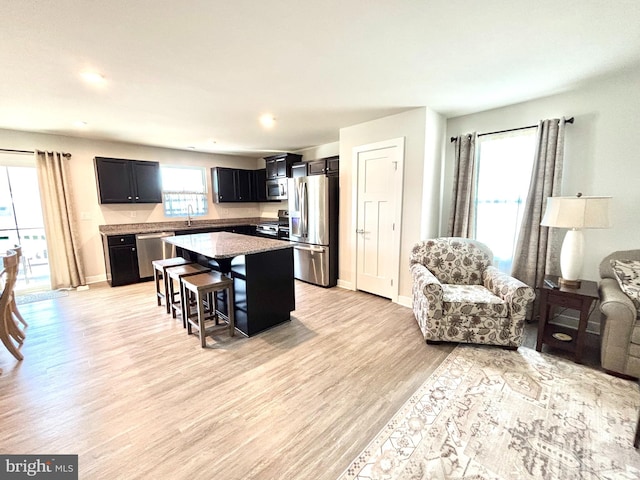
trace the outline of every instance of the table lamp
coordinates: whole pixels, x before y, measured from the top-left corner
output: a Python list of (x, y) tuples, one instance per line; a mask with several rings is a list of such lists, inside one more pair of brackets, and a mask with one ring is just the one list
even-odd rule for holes
[(545, 212), (541, 222), (542, 226), (571, 229), (566, 233), (562, 246), (560, 258), (561, 274), (559, 281), (561, 286), (575, 289), (580, 287), (579, 278), (582, 272), (584, 252), (584, 240), (582, 229), (587, 228), (609, 228), (608, 214), (610, 197), (586, 197), (579, 193), (573, 197), (548, 197)]

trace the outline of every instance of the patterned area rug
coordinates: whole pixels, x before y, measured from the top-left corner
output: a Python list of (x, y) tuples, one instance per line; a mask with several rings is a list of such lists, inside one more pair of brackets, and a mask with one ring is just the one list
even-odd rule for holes
[(458, 346), (417, 391), (341, 476), (339, 480), (446, 479), (505, 480), (522, 479), (640, 479), (640, 452), (632, 447), (640, 406), (638, 383), (620, 379), (578, 364), (522, 347), (517, 352), (488, 347)]
[(63, 290), (53, 290), (49, 291), (36, 292), (27, 294), (20, 295), (16, 295), (16, 304), (19, 305), (43, 300), (47, 300), (55, 298), (68, 296), (68, 292)]

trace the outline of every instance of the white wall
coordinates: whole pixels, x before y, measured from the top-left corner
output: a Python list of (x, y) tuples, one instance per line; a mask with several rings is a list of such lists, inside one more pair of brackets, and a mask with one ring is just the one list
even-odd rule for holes
[[(158, 161), (162, 164), (201, 166), (207, 168), (208, 191), (211, 192), (211, 176), (208, 168), (215, 166), (254, 169), (260, 165), (260, 159), (236, 156), (200, 153), (142, 146), (122, 143), (90, 140), (64, 136), (30, 133), (0, 129), (0, 148), (22, 150), (57, 150), (71, 153), (70, 165), (73, 207), (79, 220), (80, 254), (84, 262), (85, 274), (89, 282), (105, 280), (105, 272), (102, 245), (98, 225), (107, 224), (157, 222), (177, 220), (164, 216), (162, 204), (138, 205), (99, 205), (93, 160), (94, 156), (103, 156), (121, 158)], [(209, 192), (209, 214), (204, 218), (211, 219), (256, 217), (275, 217), (278, 208), (286, 208), (285, 202), (264, 203), (214, 204)]]
[(636, 130), (640, 124), (640, 69), (595, 81), (587, 85), (579, 86), (568, 92), (528, 102), (448, 120), (443, 189), (443, 214), (441, 222), (441, 232), (445, 232), (450, 211), (454, 152), (449, 137), (474, 131), (481, 133), (537, 124), (540, 119), (575, 116), (575, 124), (567, 125), (565, 140), (564, 175), (562, 189), (562, 195), (573, 195), (578, 192), (588, 195), (609, 195), (613, 197), (610, 218), (613, 225), (611, 229), (597, 230), (585, 230), (586, 251), (582, 278), (598, 281), (598, 265), (603, 257), (615, 250), (640, 248), (640, 154), (637, 147), (638, 137)]
[[(340, 284), (348, 288), (355, 288), (355, 272), (352, 264), (356, 246), (354, 197), (352, 189), (354, 170), (353, 148), (359, 146), (400, 137), (405, 137), (405, 150), (403, 192), (402, 198), (403, 208), (401, 238), (399, 296), (400, 303), (407, 304), (411, 295), (411, 280), (408, 263), (408, 259), (412, 246), (424, 235), (428, 236), (437, 234), (439, 199), (439, 181), (440, 149), (431, 145), (425, 146), (427, 140), (435, 142), (444, 129), (444, 121), (441, 116), (424, 107), (387, 117), (340, 129), (340, 227), (339, 276)], [(422, 199), (425, 194), (437, 200), (432, 204), (425, 204)], [(431, 165), (436, 156), (438, 165)], [(424, 192), (424, 184), (428, 185), (428, 192)], [(426, 160), (430, 165), (425, 169)]]
[(311, 161), (325, 158), (333, 156), (339, 155), (340, 151), (339, 142), (333, 142), (331, 143), (325, 144), (307, 148), (292, 152), (298, 154), (302, 155), (302, 161)]

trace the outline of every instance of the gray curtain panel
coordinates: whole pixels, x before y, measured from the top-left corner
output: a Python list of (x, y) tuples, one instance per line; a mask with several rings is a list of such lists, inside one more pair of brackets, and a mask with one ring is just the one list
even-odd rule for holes
[(538, 125), (537, 143), (531, 181), (525, 206), (524, 213), (517, 242), (512, 269), (512, 276), (534, 288), (542, 283), (545, 274), (558, 274), (559, 266), (559, 254), (561, 234), (558, 229), (551, 229), (540, 225), (546, 206), (546, 198), (560, 195), (562, 176), (565, 124), (565, 117), (561, 119), (552, 119), (540, 121)]
[(477, 132), (456, 137), (455, 144), (455, 164), (451, 212), (447, 232), (447, 236), (474, 238), (475, 220), (476, 170), (476, 148)]
[(71, 190), (67, 172), (68, 161), (60, 152), (44, 152), (36, 151), (35, 155), (47, 242), (51, 275), (51, 285), (53, 289), (75, 287), (86, 284), (83, 269), (79, 254), (79, 247), (75, 229), (76, 223), (73, 215)]

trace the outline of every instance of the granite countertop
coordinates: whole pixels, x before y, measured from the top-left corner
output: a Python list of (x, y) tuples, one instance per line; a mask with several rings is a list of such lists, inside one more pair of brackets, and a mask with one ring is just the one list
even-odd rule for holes
[(246, 255), (284, 249), (291, 247), (291, 243), (287, 241), (243, 235), (226, 232), (215, 232), (213, 233), (202, 233), (169, 237), (163, 238), (164, 241), (189, 251), (214, 259), (220, 259), (231, 258), (242, 255)]
[(249, 217), (245, 218), (216, 219), (196, 220), (191, 220), (191, 226), (188, 226), (186, 220), (182, 220), (163, 222), (134, 223), (126, 224), (99, 225), (99, 232), (104, 235), (121, 235), (145, 233), (153, 233), (167, 231), (169, 232), (178, 230), (182, 231), (191, 229), (195, 230), (210, 227), (223, 227), (247, 225), (258, 225), (256, 224), (272, 221), (277, 221), (277, 219), (254, 217)]

